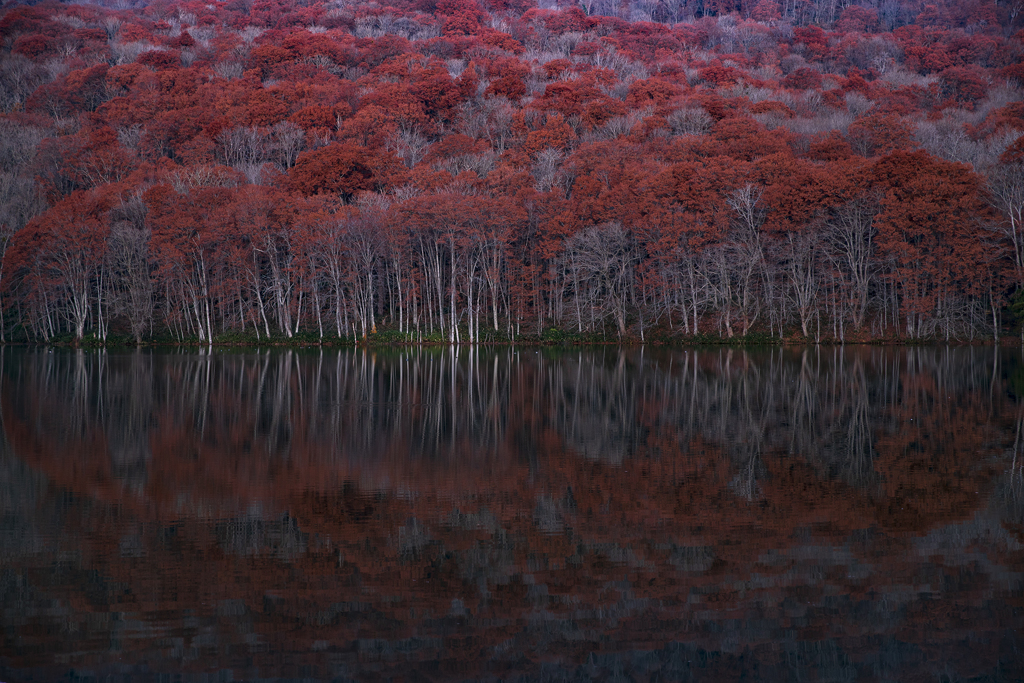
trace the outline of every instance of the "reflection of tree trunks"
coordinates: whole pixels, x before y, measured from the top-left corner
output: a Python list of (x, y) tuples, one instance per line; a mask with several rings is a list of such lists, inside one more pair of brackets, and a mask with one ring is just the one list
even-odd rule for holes
[(1024, 525), (1024, 403), (1018, 410), (1014, 440), (1011, 449), (1009, 470), (1005, 476), (1001, 489), (1001, 505), (1004, 519), (1014, 524)]
[[(106, 444), (110, 474), (128, 491), (138, 492), (150, 486), (151, 444), (163, 444), (160, 456), (201, 471), (221, 459), (259, 479), (289, 463), (290, 476), (310, 472), (364, 473), (371, 479), (394, 470), (417, 472), (532, 460), (529, 466), (540, 469), (538, 438), (594, 463), (623, 465), (640, 454), (656, 459), (713, 447), (724, 455), (728, 484), (735, 495), (753, 501), (767, 493), (779, 456), (874, 496), (893, 471), (893, 457), (917, 457), (916, 441), (929, 438), (929, 448), (956, 447), (959, 421), (977, 439), (978, 414), (1001, 416), (983, 425), (988, 441), (995, 422), (1005, 421), (1005, 462), (1019, 489), (1021, 463), (1022, 413), (1006, 414), (1006, 377), (1013, 375), (977, 349), (926, 349), (832, 348), (754, 352), (734, 349), (676, 352), (646, 349), (547, 354), (528, 350), (463, 347), (382, 355), (365, 348), (312, 355), (289, 352), (154, 354), (17, 350), (17, 366), (4, 365), (4, 382), (20, 399), (5, 405), (39, 441), (52, 440), (67, 457), (86, 458), (96, 443)], [(82, 435), (101, 436), (84, 449)]]

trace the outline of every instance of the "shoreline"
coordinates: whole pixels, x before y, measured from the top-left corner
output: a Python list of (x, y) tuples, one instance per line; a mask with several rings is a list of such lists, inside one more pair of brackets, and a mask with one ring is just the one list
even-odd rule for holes
[(336, 338), (311, 339), (305, 336), (288, 339), (252, 340), (224, 339), (207, 342), (196, 339), (180, 340), (151, 339), (140, 342), (120, 337), (102, 341), (87, 337), (82, 340), (32, 341), (24, 340), (1, 342), (0, 347), (29, 347), (73, 349), (186, 348), (217, 348), (222, 349), (267, 348), (291, 349), (302, 348), (427, 348), (490, 347), (536, 347), (555, 348), (616, 347), (624, 348), (645, 346), (671, 348), (728, 347), (734, 348), (876, 346), (937, 346), (1016, 347), (1024, 345), (1018, 336), (1001, 337), (997, 342), (990, 338), (967, 340), (929, 338), (925, 339), (908, 339), (891, 337), (817, 340), (798, 337), (781, 338), (757, 334), (744, 337), (719, 337), (715, 335), (703, 335), (684, 337), (659, 337), (642, 340), (633, 338), (616, 340), (562, 338), (556, 339), (525, 335), (517, 340), (499, 340), (450, 342), (446, 340), (403, 340), (391, 338)]

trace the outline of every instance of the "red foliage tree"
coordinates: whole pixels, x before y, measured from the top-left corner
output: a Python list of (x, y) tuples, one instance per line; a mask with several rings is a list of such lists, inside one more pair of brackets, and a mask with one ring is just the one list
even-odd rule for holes
[(373, 175), (368, 165), (366, 150), (355, 145), (344, 143), (335, 143), (322, 148), (301, 153), (289, 173), (288, 187), (306, 196), (324, 193), (337, 194), (346, 199), (351, 198), (355, 193), (372, 187)]
[(892, 264), (890, 277), (901, 293), (901, 312), (907, 336), (916, 337), (929, 333), (925, 327), (929, 321), (955, 310), (957, 298), (977, 294), (984, 281), (980, 276), (986, 264), (985, 253), (987, 249), (979, 219), (986, 211), (980, 191), (980, 181), (969, 167), (932, 158), (926, 152), (895, 152), (878, 160), (874, 168), (874, 175), (885, 191), (879, 221), (879, 248)]
[(848, 128), (848, 138), (855, 151), (865, 156), (883, 155), (900, 150), (905, 150), (911, 147), (913, 139), (912, 133), (908, 125), (896, 116), (879, 113), (873, 113), (855, 120)]

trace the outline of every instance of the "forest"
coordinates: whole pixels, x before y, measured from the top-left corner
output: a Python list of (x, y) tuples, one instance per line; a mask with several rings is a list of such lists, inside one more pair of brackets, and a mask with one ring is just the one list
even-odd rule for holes
[(861, 0), (588, 0), (556, 6), (524, 0), (395, 0), (390, 4), (349, 0), (175, 0), (138, 4), (124, 2), (6, 4), (0, 22), (0, 342), (171, 341), (187, 342), (380, 340), (461, 343), (526, 340), (786, 339), (811, 341), (1024, 339), (1024, 4), (1017, 0)]

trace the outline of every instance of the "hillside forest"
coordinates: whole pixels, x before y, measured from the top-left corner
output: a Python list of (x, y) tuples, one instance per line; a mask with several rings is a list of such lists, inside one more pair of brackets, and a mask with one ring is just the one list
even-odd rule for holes
[(371, 338), (458, 343), (545, 338), (628, 340), (758, 336), (819, 341), (880, 339), (994, 340), (1024, 332), (1024, 34), (1020, 0), (862, 0), (644, 0), (535, 6), (525, 0), (396, 0), (391, 4), (342, 0), (170, 0), (147, 4), (7, 4), (0, 23), (0, 341), (161, 340), (194, 341)]

